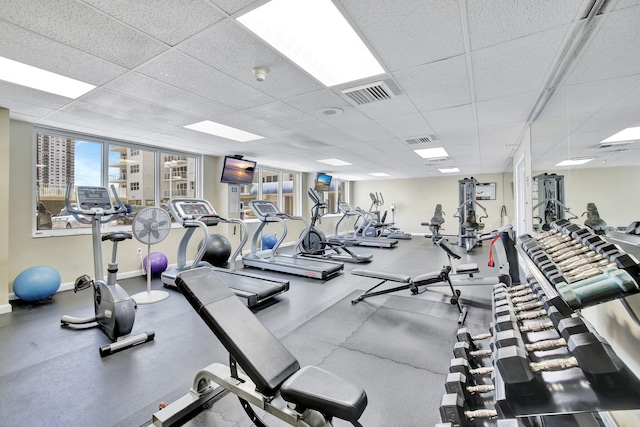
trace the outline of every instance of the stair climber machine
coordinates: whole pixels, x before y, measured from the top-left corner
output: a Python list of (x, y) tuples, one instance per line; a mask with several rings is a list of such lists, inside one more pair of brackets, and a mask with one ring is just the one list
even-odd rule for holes
[[(289, 215), (280, 211), (272, 201), (264, 200), (251, 200), (249, 205), (255, 216), (262, 222), (253, 234), (251, 245), (251, 252), (243, 256), (243, 262), (244, 266), (308, 277), (323, 280), (329, 279), (339, 274), (344, 268), (344, 263), (298, 256), (304, 235), (302, 233), (294, 248), (294, 255), (289, 255), (278, 253), (279, 248), (287, 234), (286, 220), (295, 220), (302, 221), (307, 229), (309, 225), (303, 217)], [(265, 226), (277, 222), (282, 226), (282, 233), (272, 248), (267, 250), (258, 250), (258, 240)]]
[(347, 244), (328, 240), (323, 232), (315, 226), (321, 218), (320, 210), (327, 210), (327, 203), (323, 200), (321, 195), (315, 189), (311, 188), (308, 191), (308, 196), (314, 203), (311, 220), (307, 227), (302, 231), (303, 237), (300, 247), (301, 251), (298, 255), (309, 257), (356, 263), (369, 263), (372, 259), (372, 254), (358, 254), (348, 249)]
[(533, 213), (533, 218), (540, 222), (534, 225), (534, 229), (538, 231), (549, 231), (553, 222), (558, 220), (565, 219), (569, 220), (578, 219), (577, 215), (573, 214), (565, 204), (564, 175), (550, 174), (545, 173), (535, 176), (533, 179), (535, 187), (537, 185), (538, 202), (532, 207)]
[[(220, 278), (236, 295), (242, 299), (249, 308), (284, 292), (288, 291), (290, 281), (266, 277), (241, 271), (235, 271), (234, 262), (242, 250), (248, 239), (248, 233), (246, 225), (242, 220), (234, 218), (224, 218), (218, 215), (212, 206), (207, 200), (194, 198), (171, 198), (168, 203), (171, 214), (186, 229), (178, 248), (177, 265), (163, 272), (161, 278), (163, 284), (168, 287), (176, 288), (176, 278), (181, 272), (200, 267), (208, 267), (215, 271)], [(220, 223), (234, 224), (240, 227), (241, 241), (231, 257), (228, 264), (229, 268), (215, 266), (203, 260), (207, 247), (206, 243), (209, 238), (209, 227), (218, 225)], [(196, 256), (191, 265), (187, 264), (186, 256), (188, 243), (196, 229), (202, 230), (204, 239)]]
[[(118, 242), (132, 238), (131, 233), (121, 232), (113, 232), (102, 235), (100, 229), (101, 225), (114, 219), (118, 215), (126, 213), (127, 209), (119, 199), (115, 187), (111, 186), (112, 196), (116, 200), (113, 204), (108, 188), (101, 187), (80, 186), (76, 188), (76, 208), (70, 201), (71, 183), (68, 183), (65, 196), (66, 209), (78, 222), (91, 225), (92, 231), (93, 252), (95, 276), (93, 279), (87, 275), (83, 275), (75, 281), (74, 292), (92, 287), (94, 292), (94, 302), (95, 316), (80, 318), (64, 315), (61, 319), (61, 326), (82, 325), (95, 322), (109, 338), (113, 343), (99, 348), (100, 355), (104, 357), (117, 351), (153, 340), (156, 333), (152, 331), (130, 336), (134, 324), (137, 305), (130, 295), (116, 282), (117, 278), (118, 265), (116, 259)], [(112, 258), (108, 265), (106, 281), (103, 273), (101, 244), (108, 239), (113, 243)]]
[[(476, 244), (480, 244), (485, 239), (480, 238), (480, 233), (484, 228), (483, 219), (488, 217), (486, 209), (476, 200), (476, 186), (478, 182), (474, 177), (459, 180), (459, 206), (454, 217), (459, 218), (459, 222), (458, 245), (466, 248), (467, 254), (474, 248)], [(481, 208), (484, 214), (477, 218), (477, 207)]]
[(340, 200), (337, 205), (342, 216), (335, 226), (334, 236), (330, 237), (328, 241), (333, 242), (342, 243), (346, 246), (359, 246), (383, 248), (392, 248), (399, 243), (397, 239), (382, 239), (374, 237), (368, 238), (369, 237), (358, 236), (356, 232), (349, 231), (346, 233), (340, 233), (340, 224), (344, 221), (350, 218), (355, 218), (354, 223), (354, 230), (358, 229), (357, 225), (360, 220), (365, 218), (368, 214), (359, 208), (355, 209), (348, 203)]

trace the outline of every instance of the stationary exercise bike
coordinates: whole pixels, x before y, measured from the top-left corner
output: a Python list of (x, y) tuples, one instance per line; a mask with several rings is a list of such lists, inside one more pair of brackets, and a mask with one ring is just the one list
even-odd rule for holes
[[(64, 315), (61, 319), (61, 326), (66, 327), (72, 324), (86, 324), (95, 322), (114, 343), (100, 347), (99, 352), (102, 357), (123, 349), (152, 340), (156, 334), (152, 331), (143, 333), (134, 336), (130, 335), (134, 323), (137, 306), (135, 302), (121, 286), (116, 283), (118, 267), (116, 260), (118, 242), (132, 238), (132, 234), (125, 232), (114, 232), (101, 235), (100, 225), (111, 221), (115, 216), (127, 212), (127, 208), (119, 200), (115, 187), (111, 185), (111, 190), (116, 203), (112, 204), (111, 197), (106, 187), (98, 187), (80, 186), (76, 188), (76, 208), (70, 203), (71, 184), (68, 184), (65, 197), (67, 211), (71, 214), (80, 222), (86, 224), (91, 224), (92, 230), (95, 275), (94, 279), (87, 275), (80, 276), (75, 282), (74, 292), (88, 288), (93, 286), (95, 315), (91, 317), (81, 318)], [(102, 261), (101, 243), (107, 239), (113, 242), (112, 258), (108, 266), (107, 280), (104, 280)]]

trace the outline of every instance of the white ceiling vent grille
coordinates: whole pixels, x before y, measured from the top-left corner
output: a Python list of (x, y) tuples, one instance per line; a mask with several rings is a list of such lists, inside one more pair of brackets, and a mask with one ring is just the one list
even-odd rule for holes
[(357, 105), (362, 105), (386, 100), (396, 97), (390, 89), (383, 81), (376, 82), (351, 88), (343, 89), (341, 92)]
[(413, 146), (432, 142), (436, 139), (434, 135), (427, 135), (429, 136), (415, 137), (417, 138), (406, 139), (405, 141), (409, 146)]
[(603, 142), (596, 146), (597, 149), (604, 149), (609, 148), (620, 147), (628, 145), (633, 143), (635, 141), (618, 141), (614, 142)]

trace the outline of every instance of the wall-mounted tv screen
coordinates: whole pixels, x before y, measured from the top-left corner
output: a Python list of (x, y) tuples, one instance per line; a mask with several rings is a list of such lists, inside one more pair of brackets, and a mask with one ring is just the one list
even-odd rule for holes
[(332, 178), (332, 177), (333, 176), (322, 173), (318, 173), (316, 180), (315, 186), (315, 190), (319, 192), (325, 191), (329, 191)]
[(252, 184), (256, 165), (257, 162), (229, 156), (225, 156), (221, 179), (221, 183), (236, 184), (241, 185)]

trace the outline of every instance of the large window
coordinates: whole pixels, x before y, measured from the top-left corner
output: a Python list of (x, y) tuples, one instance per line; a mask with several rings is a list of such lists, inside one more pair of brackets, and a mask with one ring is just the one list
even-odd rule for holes
[(348, 181), (342, 180), (334, 177), (332, 180), (329, 191), (324, 192), (324, 197), (328, 204), (327, 213), (339, 213), (338, 204), (339, 201), (346, 201), (348, 197), (347, 191), (348, 185)]
[(259, 199), (273, 201), (278, 207), (282, 211), (290, 215), (299, 215), (299, 209), (300, 193), (299, 189), (300, 173), (264, 168), (258, 167), (254, 175), (253, 184), (240, 186), (240, 198), (244, 205), (244, 219), (256, 219), (249, 207), (249, 201)]
[[(169, 153), (120, 142), (116, 143), (105, 139), (69, 134), (63, 132), (38, 129), (35, 134), (35, 184), (36, 204), (35, 235), (46, 235), (67, 234), (75, 229), (84, 229), (86, 233), (91, 226), (80, 222), (66, 212), (65, 203), (66, 184), (115, 187), (119, 198), (128, 208), (128, 212), (110, 222), (105, 226), (118, 226), (129, 225), (136, 213), (146, 206), (164, 206), (170, 197), (181, 196), (195, 196), (200, 186), (197, 182), (197, 157), (179, 153)], [(70, 198), (73, 203), (73, 193)]]

